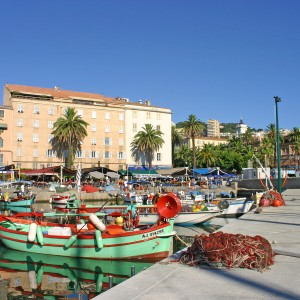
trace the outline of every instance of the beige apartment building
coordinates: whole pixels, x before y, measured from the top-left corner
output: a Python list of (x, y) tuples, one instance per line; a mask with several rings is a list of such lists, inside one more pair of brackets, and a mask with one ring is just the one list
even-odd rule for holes
[[(216, 146), (223, 144), (227, 144), (228, 143), (228, 139), (224, 138), (210, 137), (199, 137), (195, 139), (195, 146), (201, 149), (202, 149), (205, 144), (210, 144)], [(188, 139), (187, 142), (189, 148), (192, 148), (192, 139)]]
[[(51, 141), (53, 137), (51, 133), (54, 129), (54, 124), (59, 117), (64, 114), (65, 109), (72, 107), (89, 125), (87, 129), (88, 135), (81, 144), (81, 150), (76, 153), (75, 166), (80, 162), (83, 168), (102, 166), (116, 171), (127, 168), (129, 164), (148, 164), (144, 161), (137, 162), (131, 157), (130, 146), (134, 136), (146, 123), (150, 123), (157, 128), (160, 126), (165, 142), (163, 148), (158, 152), (163, 154), (154, 153), (155, 158), (161, 158), (153, 161), (153, 166), (160, 165), (171, 166), (171, 110), (152, 106), (150, 102), (140, 103), (134, 103), (125, 98), (118, 98), (108, 97), (98, 94), (64, 90), (59, 87), (52, 88), (46, 88), (6, 84), (4, 90), (3, 105), (0, 110), (3, 115), (3, 123), (7, 124), (7, 129), (1, 134), (2, 144), (0, 151), (0, 164), (5, 165), (13, 164), (18, 168), (37, 169), (65, 164), (65, 157), (59, 158), (52, 146)], [(160, 119), (154, 119), (159, 113)]]
[(207, 123), (207, 136), (210, 137), (220, 137), (220, 122), (218, 120), (210, 119), (209, 119)]

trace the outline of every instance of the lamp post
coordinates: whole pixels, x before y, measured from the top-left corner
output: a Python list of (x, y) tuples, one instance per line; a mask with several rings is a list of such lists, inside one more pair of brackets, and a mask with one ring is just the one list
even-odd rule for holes
[(281, 98), (277, 96), (272, 97), (275, 99), (276, 115), (276, 132), (277, 150), (277, 170), (278, 174), (277, 179), (277, 190), (281, 195), (281, 153), (279, 131), (278, 112), (278, 103), (281, 102)]

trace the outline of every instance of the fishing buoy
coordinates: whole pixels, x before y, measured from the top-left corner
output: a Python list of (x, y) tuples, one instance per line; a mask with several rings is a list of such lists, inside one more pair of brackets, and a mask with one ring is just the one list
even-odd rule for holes
[(97, 275), (96, 286), (96, 292), (99, 293), (102, 291), (103, 281), (104, 276), (103, 274), (99, 274)]
[(31, 289), (37, 289), (37, 282), (36, 275), (35, 271), (31, 270), (32, 271), (28, 271), (28, 275), (29, 285)]
[(44, 244), (44, 240), (41, 226), (37, 226), (37, 239), (39, 244), (42, 245)]
[(89, 218), (93, 225), (101, 231), (105, 231), (106, 229), (105, 223), (104, 225), (103, 223), (95, 214), (91, 214), (90, 213)]
[(78, 280), (76, 275), (72, 269), (67, 265), (69, 264), (64, 263), (63, 265), (65, 272), (66, 275), (72, 282), (77, 283)]
[(36, 238), (37, 230), (37, 224), (35, 223), (31, 223), (29, 227), (28, 237), (28, 241), (30, 242), (34, 242), (35, 238)]
[(95, 234), (96, 242), (98, 248), (101, 249), (103, 248), (103, 242), (101, 232), (100, 230), (96, 230)]
[(37, 283), (39, 286), (42, 282), (44, 270), (44, 266), (40, 266), (42, 267), (37, 271)]
[(118, 217), (115, 219), (115, 221), (116, 225), (123, 226), (124, 220), (122, 216)]
[(65, 242), (64, 247), (67, 248), (71, 247), (76, 241), (77, 239), (77, 235), (74, 235), (72, 236)]

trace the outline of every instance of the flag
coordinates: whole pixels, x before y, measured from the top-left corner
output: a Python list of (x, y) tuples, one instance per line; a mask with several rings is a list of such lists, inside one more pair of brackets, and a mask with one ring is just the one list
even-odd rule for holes
[(77, 170), (76, 177), (77, 188), (79, 189), (81, 185), (81, 177), (82, 173), (81, 172), (81, 166), (79, 162)]

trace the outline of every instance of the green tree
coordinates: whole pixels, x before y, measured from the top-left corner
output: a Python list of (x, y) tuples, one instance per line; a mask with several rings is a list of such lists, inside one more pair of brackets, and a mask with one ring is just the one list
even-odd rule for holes
[(210, 167), (214, 166), (217, 160), (216, 152), (215, 151), (215, 147), (211, 144), (204, 144), (202, 148), (200, 149), (199, 154), (198, 161), (202, 164), (206, 166), (207, 168)]
[(144, 130), (138, 132), (134, 137), (134, 139), (131, 143), (131, 150), (132, 154), (135, 158), (139, 158), (139, 157), (142, 152), (145, 156), (147, 162), (148, 162), (150, 171), (152, 169), (153, 153), (154, 151), (158, 151), (162, 146), (164, 143), (164, 141), (162, 137), (163, 133), (161, 131), (154, 129), (152, 125), (150, 124), (145, 124), (145, 127), (141, 128)]
[(289, 141), (293, 143), (294, 154), (296, 155), (297, 159), (297, 164), (299, 170), (299, 166), (300, 148), (300, 129), (298, 127), (294, 127), (288, 137)]
[(82, 142), (84, 138), (88, 135), (87, 130), (88, 123), (82, 119), (82, 117), (78, 115), (75, 109), (70, 107), (65, 110), (63, 115), (57, 119), (57, 120), (54, 124), (54, 130), (51, 132), (54, 136), (52, 143), (58, 152), (62, 155), (64, 149), (68, 149), (67, 164), (69, 168), (73, 167), (74, 162), (75, 154), (78, 150), (81, 150), (81, 146), (80, 142)]
[(197, 118), (194, 114), (190, 114), (192, 115), (189, 115), (188, 120), (183, 122), (183, 131), (186, 137), (191, 139), (192, 141), (193, 164), (193, 167), (195, 170), (196, 166), (196, 150), (195, 139), (200, 136), (203, 132), (203, 126), (201, 122)]
[(183, 138), (179, 131), (177, 130), (176, 126), (172, 125), (171, 131), (172, 149), (172, 166), (174, 166), (174, 160), (175, 148), (183, 144)]
[(176, 149), (174, 155), (174, 167), (177, 167), (188, 166), (192, 164), (192, 152), (190, 148), (189, 148), (187, 144), (183, 144), (177, 148)]

